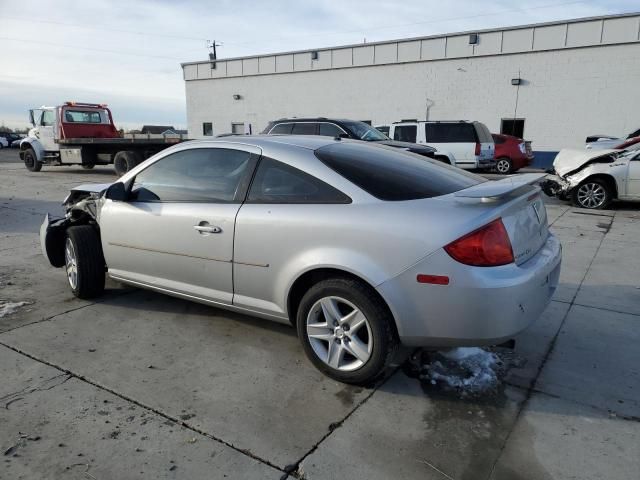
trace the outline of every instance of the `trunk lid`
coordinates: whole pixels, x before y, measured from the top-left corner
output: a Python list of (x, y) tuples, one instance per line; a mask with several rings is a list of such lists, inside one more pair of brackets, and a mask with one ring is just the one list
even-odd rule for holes
[(544, 174), (526, 174), (495, 181), (485, 182), (455, 193), (454, 198), (459, 202), (466, 204), (473, 209), (483, 206), (490, 211), (493, 218), (501, 217), (510, 239), (516, 264), (522, 264), (534, 256), (545, 243), (549, 233), (546, 209), (541, 194), (540, 188), (532, 184), (544, 178)]

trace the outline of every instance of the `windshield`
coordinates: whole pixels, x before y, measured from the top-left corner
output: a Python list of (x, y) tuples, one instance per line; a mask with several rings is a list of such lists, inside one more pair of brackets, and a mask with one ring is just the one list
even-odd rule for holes
[(370, 141), (379, 141), (390, 140), (387, 136), (373, 127), (363, 122), (350, 121), (348, 122), (343, 122), (343, 125), (347, 127), (355, 137), (361, 140)]

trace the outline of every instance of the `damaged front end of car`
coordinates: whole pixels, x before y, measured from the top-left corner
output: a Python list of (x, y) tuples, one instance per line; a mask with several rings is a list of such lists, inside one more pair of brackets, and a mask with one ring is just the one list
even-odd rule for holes
[(99, 212), (99, 201), (105, 190), (112, 184), (89, 184), (72, 188), (62, 204), (65, 210), (65, 217), (52, 217), (48, 212), (40, 228), (40, 241), (43, 254), (52, 266), (59, 268), (65, 265), (64, 247), (67, 229), (71, 226), (76, 225), (92, 224), (96, 226)]
[(540, 186), (546, 195), (565, 200), (571, 197), (572, 191), (588, 178), (594, 175), (611, 175), (611, 167), (616, 166), (616, 162), (622, 153), (620, 150), (582, 150), (564, 149), (559, 152), (554, 161), (552, 170), (548, 174)]

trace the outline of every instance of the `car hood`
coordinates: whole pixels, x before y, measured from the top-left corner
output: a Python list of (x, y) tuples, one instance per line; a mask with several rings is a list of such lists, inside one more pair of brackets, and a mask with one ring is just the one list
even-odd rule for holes
[(403, 148), (410, 151), (417, 153), (421, 152), (428, 153), (432, 153), (436, 151), (436, 149), (430, 146), (407, 142), (403, 142), (394, 140), (384, 140), (376, 142), (377, 143), (397, 148)]
[(557, 155), (553, 163), (554, 170), (559, 176), (563, 176), (569, 173), (579, 169), (589, 163), (600, 160), (606, 161), (611, 158), (611, 154), (620, 152), (617, 150), (612, 149), (600, 150), (590, 150), (568, 149), (562, 149)]

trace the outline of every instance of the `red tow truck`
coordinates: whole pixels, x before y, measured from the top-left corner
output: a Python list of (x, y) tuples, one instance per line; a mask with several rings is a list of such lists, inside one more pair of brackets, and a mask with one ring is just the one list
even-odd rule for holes
[(86, 169), (90, 169), (97, 165), (113, 164), (117, 174), (122, 175), (147, 158), (172, 145), (186, 140), (186, 136), (175, 134), (160, 135), (140, 134), (121, 135), (114, 123), (111, 111), (105, 104), (66, 102), (62, 105), (54, 107), (43, 107), (30, 110), (30, 121), (33, 127), (20, 145), (20, 157), (29, 171), (36, 172), (40, 171), (43, 165), (79, 165)]

